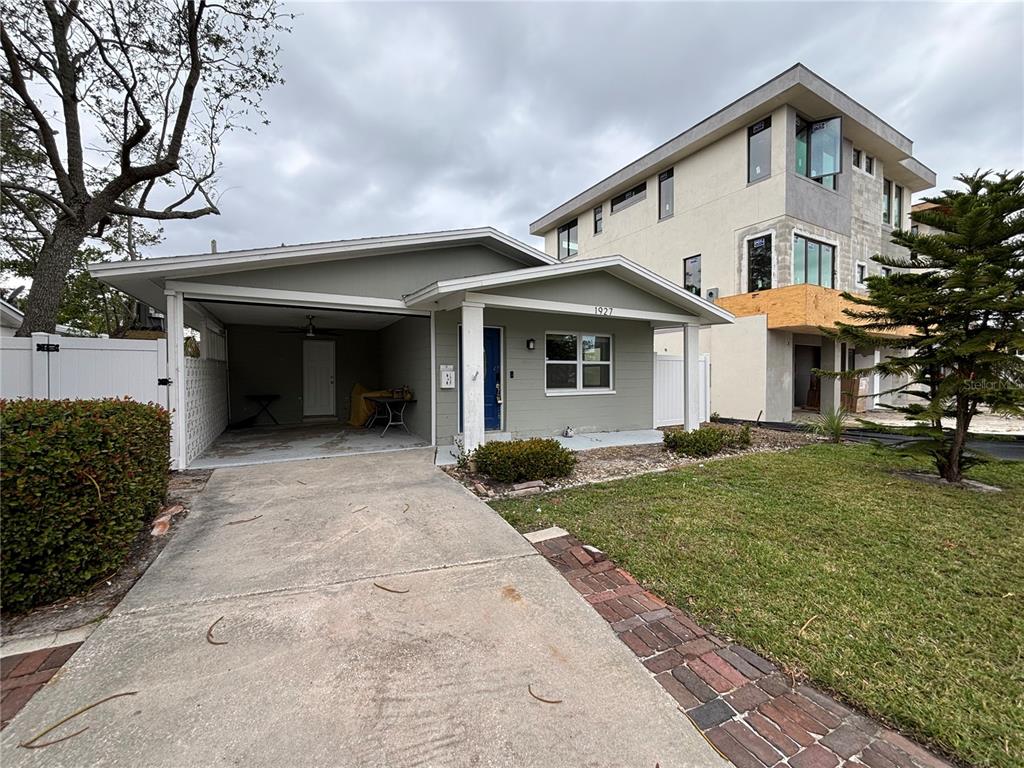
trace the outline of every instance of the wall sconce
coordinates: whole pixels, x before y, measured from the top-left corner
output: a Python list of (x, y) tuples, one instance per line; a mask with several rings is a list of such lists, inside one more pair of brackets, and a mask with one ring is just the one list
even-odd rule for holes
[(536, 342), (534, 338), (529, 338), (526, 342), (526, 348), (531, 351), (536, 350)]

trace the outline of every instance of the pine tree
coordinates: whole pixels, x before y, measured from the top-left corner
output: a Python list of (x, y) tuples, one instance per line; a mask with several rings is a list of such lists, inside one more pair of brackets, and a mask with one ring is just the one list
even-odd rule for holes
[[(967, 189), (948, 190), (928, 200), (935, 206), (912, 214), (913, 222), (938, 230), (938, 234), (897, 230), (892, 233), (892, 242), (909, 250), (907, 258), (875, 255), (873, 261), (902, 271), (867, 278), (868, 295), (842, 294), (857, 307), (845, 310), (852, 322), (840, 322), (828, 333), (840, 341), (863, 348), (891, 347), (905, 352), (855, 374), (875, 372), (888, 376), (907, 377), (907, 383), (890, 391), (909, 394), (909, 405), (895, 408), (919, 425), (912, 430), (925, 439), (905, 446), (931, 455), (941, 476), (951, 482), (960, 482), (963, 470), (979, 459), (964, 452), (971, 421), (983, 406), (1000, 413), (1024, 414), (1024, 172), (976, 172), (955, 178)], [(942, 417), (955, 418), (953, 431), (942, 430)]]

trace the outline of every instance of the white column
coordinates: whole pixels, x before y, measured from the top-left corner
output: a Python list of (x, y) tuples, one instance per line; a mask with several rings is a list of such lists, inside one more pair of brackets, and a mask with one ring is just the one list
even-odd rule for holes
[(462, 305), (462, 367), (461, 372), (464, 450), (469, 453), (484, 443), (485, 431), (484, 398), (484, 369), (483, 304), (464, 301)]
[(699, 402), (700, 395), (699, 372), (699, 325), (687, 324), (683, 328), (684, 346), (683, 352), (684, 384), (684, 427), (686, 431), (692, 431), (700, 427), (699, 418), (700, 409)]
[(172, 415), (171, 461), (173, 469), (185, 469), (187, 465), (187, 425), (185, 415), (185, 386), (184, 321), (183, 294), (175, 291), (165, 291), (168, 362), (167, 368), (170, 381), (168, 388), (168, 400)]

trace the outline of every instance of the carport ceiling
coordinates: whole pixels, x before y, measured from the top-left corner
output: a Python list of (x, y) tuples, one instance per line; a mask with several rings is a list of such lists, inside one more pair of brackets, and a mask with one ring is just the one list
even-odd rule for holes
[(379, 330), (401, 319), (403, 315), (367, 312), (344, 311), (315, 308), (253, 304), (213, 302), (196, 302), (210, 314), (217, 318), (225, 325), (245, 325), (301, 328), (307, 324), (307, 315), (314, 315), (314, 325), (321, 329)]

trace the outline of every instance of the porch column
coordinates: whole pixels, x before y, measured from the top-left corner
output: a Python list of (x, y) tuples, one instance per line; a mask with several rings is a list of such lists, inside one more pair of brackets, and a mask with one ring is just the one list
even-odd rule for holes
[(483, 304), (463, 301), (461, 310), (462, 316), (462, 371), (461, 369), (464, 449), (468, 454), (484, 443), (485, 431), (484, 396), (484, 371)]
[(172, 414), (171, 443), (171, 469), (185, 469), (187, 465), (187, 425), (185, 415), (185, 385), (184, 322), (183, 293), (176, 291), (166, 290), (165, 294), (166, 298), (166, 317), (168, 362), (167, 369), (170, 382), (168, 386), (168, 406)]
[(684, 395), (684, 429), (689, 432), (700, 427), (700, 406), (699, 399), (701, 395), (699, 381), (699, 326), (692, 324), (688, 324), (683, 327), (684, 345), (683, 351)]
[[(841, 380), (837, 377), (820, 377), (820, 412), (824, 413), (836, 410), (841, 407)], [(822, 337), (821, 354), (821, 371), (840, 371), (842, 366), (841, 343), (828, 337)]]

